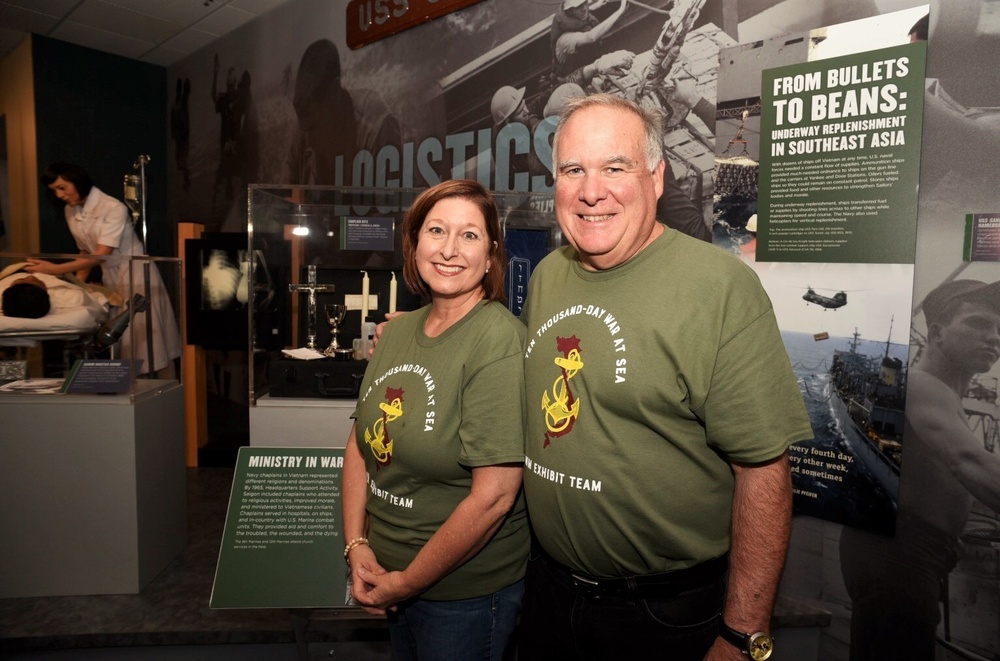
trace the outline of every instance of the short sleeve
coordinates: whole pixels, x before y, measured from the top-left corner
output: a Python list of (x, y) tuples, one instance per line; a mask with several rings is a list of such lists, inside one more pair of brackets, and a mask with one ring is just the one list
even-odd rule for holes
[(463, 465), (473, 467), (493, 465), (503, 463), (522, 463), (524, 459), (524, 406), (525, 394), (522, 349), (524, 327), (511, 315), (499, 322), (491, 332), (501, 334), (491, 344), (493, 353), (500, 357), (486, 363), (470, 374), (462, 394), (462, 417), (459, 432), (461, 446), (460, 461)]
[(708, 442), (735, 460), (750, 463), (766, 461), (780, 455), (793, 443), (812, 437), (811, 426), (804, 403), (772, 310), (765, 311), (720, 347), (704, 412)]

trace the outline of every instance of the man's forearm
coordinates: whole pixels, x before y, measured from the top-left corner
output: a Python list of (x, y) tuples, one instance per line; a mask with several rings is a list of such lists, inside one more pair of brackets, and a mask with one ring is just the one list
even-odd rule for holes
[(730, 626), (747, 632), (767, 631), (785, 560), (791, 528), (792, 490), (787, 454), (764, 465), (744, 466), (734, 465), (735, 480), (729, 586), (724, 611), (725, 622)]

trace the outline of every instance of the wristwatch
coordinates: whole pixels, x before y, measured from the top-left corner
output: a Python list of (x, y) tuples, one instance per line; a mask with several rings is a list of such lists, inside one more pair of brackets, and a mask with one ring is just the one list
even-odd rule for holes
[(725, 640), (739, 649), (746, 656), (755, 661), (765, 661), (771, 657), (774, 645), (774, 640), (771, 635), (765, 632), (744, 633), (731, 627), (723, 621), (720, 624), (720, 636)]

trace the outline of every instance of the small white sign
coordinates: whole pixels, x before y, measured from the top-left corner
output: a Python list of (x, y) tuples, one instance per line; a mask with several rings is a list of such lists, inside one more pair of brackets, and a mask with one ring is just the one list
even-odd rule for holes
[[(345, 305), (347, 310), (360, 310), (362, 307), (363, 298), (361, 294), (345, 294)], [(369, 294), (369, 299), (368, 309), (369, 311), (378, 309), (378, 294)]]

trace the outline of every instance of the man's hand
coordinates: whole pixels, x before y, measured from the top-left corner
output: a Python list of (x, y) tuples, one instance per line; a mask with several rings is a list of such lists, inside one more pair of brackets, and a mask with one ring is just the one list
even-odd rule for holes
[(702, 97), (697, 88), (695, 80), (691, 78), (677, 78), (673, 80), (674, 86), (674, 90), (671, 98), (690, 109), (695, 107)]
[(626, 73), (631, 67), (636, 54), (626, 50), (619, 50), (602, 55), (595, 63), (598, 74), (607, 75), (615, 74), (620, 75)]
[(396, 311), (398, 312), (388, 313), (385, 315), (386, 321), (379, 323), (376, 327), (375, 333), (372, 339), (372, 348), (368, 351), (369, 358), (373, 355), (378, 342), (386, 324), (393, 319), (405, 313), (407, 311)]

